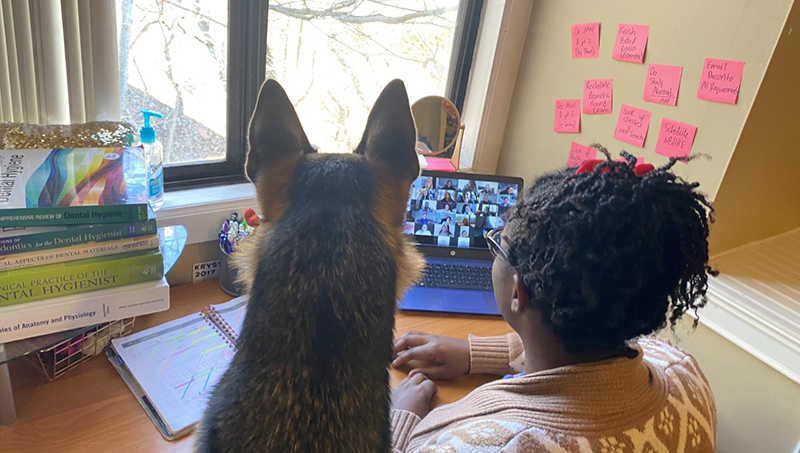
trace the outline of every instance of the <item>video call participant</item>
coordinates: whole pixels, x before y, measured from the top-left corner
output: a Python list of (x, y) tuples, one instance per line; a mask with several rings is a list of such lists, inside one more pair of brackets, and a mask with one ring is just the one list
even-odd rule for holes
[(454, 235), (453, 234), (450, 229), (450, 225), (449, 223), (446, 223), (442, 224), (441, 229), (439, 233), (439, 236), (448, 236), (452, 237)]
[(454, 210), (456, 207), (456, 202), (452, 197), (450, 192), (445, 192), (443, 198), (438, 203), (439, 209), (445, 209), (446, 206), (450, 210)]
[(510, 185), (504, 189), (500, 192), (500, 194), (511, 195), (513, 196), (515, 194), (515, 190), (513, 185)]
[(436, 190), (433, 183), (433, 178), (429, 177), (425, 179), (422, 187), (417, 191), (417, 200), (436, 200)]

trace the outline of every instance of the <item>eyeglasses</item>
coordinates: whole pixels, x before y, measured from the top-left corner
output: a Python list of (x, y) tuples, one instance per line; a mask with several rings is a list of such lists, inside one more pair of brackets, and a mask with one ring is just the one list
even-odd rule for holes
[(505, 227), (501, 226), (484, 233), (484, 238), (486, 239), (490, 252), (495, 259), (498, 255), (502, 256), (506, 261), (509, 261), (509, 257), (505, 250), (501, 246), (502, 231)]

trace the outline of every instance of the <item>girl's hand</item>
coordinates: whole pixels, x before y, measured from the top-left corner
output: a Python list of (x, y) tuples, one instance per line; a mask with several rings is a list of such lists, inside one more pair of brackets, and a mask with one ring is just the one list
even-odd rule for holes
[(413, 376), (405, 377), (393, 391), (391, 395), (391, 408), (409, 411), (423, 419), (428, 413), (429, 409), (430, 401), (437, 391), (435, 384), (424, 375), (419, 372)]
[(396, 341), (394, 347), (395, 358), (391, 365), (396, 369), (408, 364), (412, 369), (409, 373), (410, 378), (419, 372), (432, 379), (452, 379), (467, 374), (470, 368), (470, 354), (468, 341), (450, 337), (433, 335), (415, 331), (409, 331)]

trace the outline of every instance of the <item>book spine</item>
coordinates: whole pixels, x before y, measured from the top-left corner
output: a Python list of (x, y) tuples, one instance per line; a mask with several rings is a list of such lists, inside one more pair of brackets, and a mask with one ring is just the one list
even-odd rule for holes
[(70, 247), (4, 256), (0, 256), (0, 271), (5, 271), (25, 268), (48, 264), (72, 261), (87, 258), (104, 256), (144, 250), (157, 249), (159, 245), (159, 239), (157, 235), (152, 235), (148, 237), (138, 238), (137, 237), (105, 242), (85, 244)]
[(142, 222), (119, 223), (100, 225), (89, 225), (55, 231), (30, 234), (19, 234), (14, 236), (0, 237), (0, 255), (9, 255), (33, 252), (70, 246), (116, 240), (157, 234), (157, 222), (153, 219)]
[(147, 204), (124, 204), (122, 205), (76, 206), (66, 207), (50, 207), (14, 209), (6, 209), (0, 210), (0, 225), (7, 226), (45, 226), (78, 225), (135, 222), (148, 220)]
[(15, 306), (13, 310), (0, 314), (0, 343), (4, 343), (47, 334), (163, 311), (169, 309), (170, 299), (169, 287), (164, 278), (160, 282), (148, 283), (132, 286), (130, 290), (113, 290), (113, 295), (107, 291), (98, 291), (77, 297), (61, 297), (39, 302)]
[(133, 252), (129, 254), (120, 254), (117, 259), (107, 260), (92, 258), (72, 262), (62, 266), (58, 264), (4, 272), (0, 279), (0, 307), (73, 294), (81, 293), (159, 279), (163, 276), (163, 260), (160, 253), (142, 253)]

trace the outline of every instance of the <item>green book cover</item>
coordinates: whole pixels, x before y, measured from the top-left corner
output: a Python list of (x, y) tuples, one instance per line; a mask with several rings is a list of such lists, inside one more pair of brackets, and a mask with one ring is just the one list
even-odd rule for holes
[(0, 227), (0, 256), (34, 252), (91, 243), (96, 243), (129, 238), (153, 235), (158, 233), (156, 219), (151, 219), (143, 222), (119, 223), (109, 224), (39, 227)]
[(71, 148), (28, 150), (0, 150), (0, 226), (39, 226), (117, 223), (147, 221), (148, 217), (146, 170), (142, 147), (128, 148)]
[(0, 272), (0, 307), (10, 305), (109, 288), (159, 279), (163, 277), (163, 259), (159, 251), (142, 251), (39, 266), (29, 268)]

